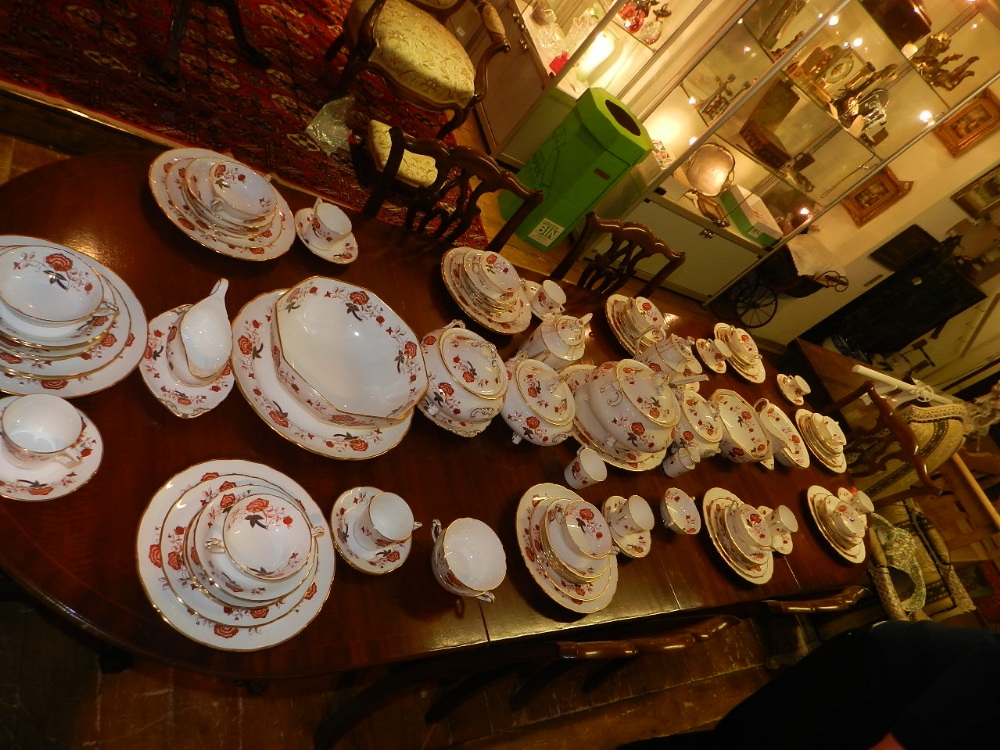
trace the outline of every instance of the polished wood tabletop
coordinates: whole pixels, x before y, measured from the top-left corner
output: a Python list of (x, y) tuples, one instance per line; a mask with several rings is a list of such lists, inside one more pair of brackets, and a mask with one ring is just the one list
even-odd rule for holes
[[(647, 558), (621, 561), (618, 591), (607, 609), (590, 615), (577, 615), (552, 602), (532, 579), (518, 552), (514, 517), (519, 498), (536, 482), (558, 482), (578, 445), (573, 441), (550, 447), (512, 443), (510, 430), (499, 417), (478, 438), (463, 438), (441, 429), (417, 412), (402, 443), (379, 458), (346, 462), (311, 453), (282, 438), (260, 419), (236, 388), (219, 407), (195, 419), (179, 419), (155, 400), (135, 371), (117, 385), (73, 400), (97, 425), (106, 443), (103, 462), (93, 479), (73, 494), (47, 502), (0, 501), (0, 566), (32, 595), (111, 644), (184, 668), (244, 678), (275, 678), (340, 671), (379, 663), (396, 662), (504, 640), (679, 612), (731, 607), (759, 599), (832, 591), (859, 580), (864, 566), (847, 564), (830, 549), (810, 520), (804, 491), (813, 483), (835, 488), (849, 481), (819, 468), (771, 470), (718, 458), (703, 461), (697, 470), (671, 481), (660, 469), (638, 473), (611, 467), (607, 481), (580, 491), (584, 498), (598, 504), (611, 495), (641, 494), (655, 506), (671, 484), (697, 496), (718, 485), (755, 504), (789, 504), (801, 522), (790, 557), (777, 556), (772, 581), (760, 587), (744, 581), (722, 562), (706, 533), (682, 538), (658, 526)], [(260, 651), (233, 652), (197, 644), (164, 622), (147, 598), (137, 572), (136, 532), (149, 500), (172, 475), (196, 463), (224, 457), (265, 463), (301, 484), (326, 514), (342, 491), (368, 484), (404, 495), (424, 527), (415, 533), (411, 556), (397, 571), (379, 577), (362, 574), (339, 560), (330, 595), (315, 620), (288, 641)], [(440, 271), (441, 250), (404, 231), (370, 218), (354, 216), (361, 257), (349, 266), (335, 266), (311, 254), (298, 240), (283, 257), (264, 262), (245, 262), (206, 250), (177, 229), (156, 205), (147, 182), (150, 153), (120, 152), (77, 157), (39, 168), (0, 187), (0, 233), (35, 236), (90, 255), (116, 272), (135, 292), (149, 317), (204, 297), (220, 277), (230, 279), (228, 306), (232, 316), (259, 294), (288, 287), (312, 275), (332, 276), (370, 289), (395, 309), (419, 336), (464, 315), (445, 290)], [(482, 519), (498, 532), (507, 553), (508, 571), (493, 604), (453, 597), (437, 584), (430, 569), (430, 520), (449, 522), (464, 515)], [(595, 312), (584, 361), (596, 363), (628, 356), (610, 332), (597, 297), (570, 287), (570, 313)], [(714, 375), (701, 386), (704, 395), (719, 387), (733, 388), (752, 402), (761, 396), (780, 402), (771, 364), (766, 382), (752, 386), (733, 374)], [(683, 335), (710, 336), (713, 319), (687, 307), (673, 329)], [(497, 345), (505, 357), (513, 354), (524, 336), (495, 335), (466, 322)], [(281, 191), (293, 210), (312, 204), (313, 196), (284, 186)]]

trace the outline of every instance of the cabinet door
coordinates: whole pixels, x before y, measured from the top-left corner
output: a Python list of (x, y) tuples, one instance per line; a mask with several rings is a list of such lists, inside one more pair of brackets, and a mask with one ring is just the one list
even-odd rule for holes
[[(691, 221), (660, 204), (646, 199), (635, 208), (627, 218), (644, 224), (676, 251), (686, 252), (685, 263), (663, 284), (668, 288), (700, 301), (706, 301), (746, 271), (757, 258), (757, 254), (730, 241), (724, 237)], [(640, 263), (639, 270), (645, 270)]]
[[(548, 78), (541, 69), (531, 47), (531, 42), (523, 28), (517, 7), (511, 2), (504, 5), (495, 2), (512, 48), (509, 53), (495, 56), (489, 65), (487, 94), (476, 109), (491, 154), (510, 137), (515, 128), (543, 93), (548, 83)], [(477, 60), (489, 39), (484, 35), (476, 44), (471, 54), (472, 60)]]

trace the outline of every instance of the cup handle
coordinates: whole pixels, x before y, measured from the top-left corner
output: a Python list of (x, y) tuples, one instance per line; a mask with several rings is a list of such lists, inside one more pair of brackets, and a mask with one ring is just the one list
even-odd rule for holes
[(71, 468), (77, 466), (82, 463), (84, 457), (73, 451), (63, 451), (52, 456), (53, 459), (67, 468)]
[(433, 519), (431, 523), (431, 536), (432, 542), (436, 542), (443, 530), (441, 522), (437, 519)]
[(495, 603), (495, 594), (491, 591), (480, 593), (475, 598), (487, 603)]
[(222, 553), (226, 551), (222, 540), (216, 537), (211, 537), (205, 540), (205, 548), (212, 553)]
[(422, 527), (423, 525), (420, 521), (415, 521), (413, 525), (412, 530), (416, 530)]
[(754, 410), (759, 412), (769, 403), (767, 398), (762, 397), (755, 401), (754, 406)]

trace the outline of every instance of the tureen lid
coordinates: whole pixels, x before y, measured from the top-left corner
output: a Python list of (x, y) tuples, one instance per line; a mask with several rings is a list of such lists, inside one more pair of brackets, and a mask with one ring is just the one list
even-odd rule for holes
[(552, 314), (546, 315), (541, 327), (543, 341), (549, 351), (564, 359), (577, 359), (582, 355), (585, 345), (586, 327), (592, 316), (591, 312), (579, 318), (569, 315)]
[(487, 399), (500, 398), (506, 391), (508, 381), (505, 368), (495, 346), (474, 332), (464, 328), (456, 327), (443, 331), (439, 339), (438, 344), (442, 360), (455, 382), (467, 391)]
[(616, 378), (624, 394), (640, 413), (655, 424), (665, 427), (673, 427), (678, 423), (680, 415), (677, 400), (666, 376), (651, 369), (648, 365), (632, 359), (623, 359), (616, 366)]
[(571, 423), (575, 415), (575, 402), (568, 384), (562, 380), (554, 369), (545, 363), (529, 358), (518, 363), (514, 378), (517, 388), (524, 401), (532, 411), (545, 421), (556, 426), (563, 426)]
[(719, 419), (712, 405), (702, 396), (696, 392), (685, 389), (680, 396), (680, 408), (692, 430), (705, 440), (709, 442), (719, 442), (721, 438)]

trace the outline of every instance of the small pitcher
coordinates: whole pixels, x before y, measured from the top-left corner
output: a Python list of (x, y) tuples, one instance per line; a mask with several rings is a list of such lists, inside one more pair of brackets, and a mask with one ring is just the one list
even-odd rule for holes
[(170, 369), (177, 378), (186, 384), (194, 386), (205, 385), (215, 380), (228, 363), (232, 349), (232, 333), (225, 302), (225, 296), (229, 281), (221, 278), (207, 297), (192, 305), (180, 314), (176, 323), (176, 331), (167, 343), (167, 358)]

